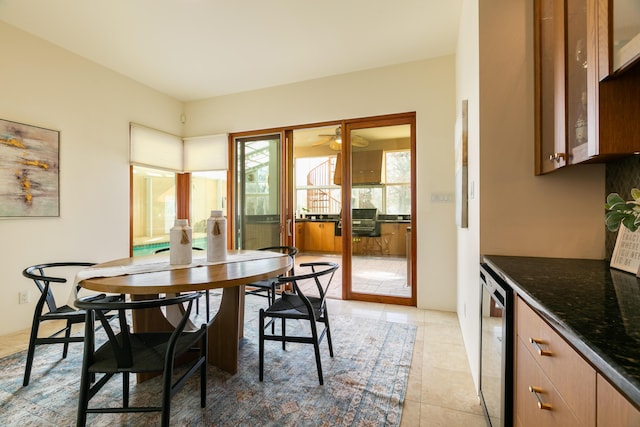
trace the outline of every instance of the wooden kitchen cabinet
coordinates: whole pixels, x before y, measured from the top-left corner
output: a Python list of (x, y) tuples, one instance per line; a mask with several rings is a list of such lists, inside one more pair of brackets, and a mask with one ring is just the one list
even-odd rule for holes
[(515, 415), (519, 423), (524, 426), (537, 426), (541, 425), (560, 426), (570, 425), (583, 426), (596, 426), (596, 372), (583, 358), (534, 311), (520, 298), (517, 298), (516, 307), (516, 326), (515, 399)]
[[(382, 158), (383, 150), (366, 150), (364, 151), (352, 151), (352, 164), (351, 168), (352, 174), (352, 184), (381, 184)], [(337, 154), (336, 167), (334, 175), (334, 185), (342, 185), (342, 168), (341, 164), (342, 160), (341, 152)]]
[(304, 246), (306, 251), (317, 252), (336, 252), (335, 239), (335, 222), (307, 222), (303, 224), (305, 227)]
[(598, 58), (599, 76), (601, 80), (622, 73), (626, 69), (637, 63), (640, 59), (640, 10), (637, 6), (637, 0), (598, 0)]
[(640, 66), (634, 66), (614, 78), (600, 69), (607, 67), (603, 58), (610, 54), (605, 50), (610, 23), (603, 15), (607, 10), (604, 4), (611, 0), (535, 0), (535, 10), (535, 132), (536, 155), (535, 174), (544, 174), (566, 166), (589, 162), (605, 161), (640, 151), (640, 121), (636, 119), (640, 113)]
[(597, 426), (602, 427), (606, 426), (615, 427), (640, 426), (640, 411), (636, 408), (606, 380), (601, 375), (597, 375)]
[(382, 223), (380, 226), (381, 235), (380, 237), (382, 245), (382, 251), (383, 255), (398, 256), (406, 257), (406, 230), (409, 225), (408, 223)]
[(300, 222), (296, 222), (295, 225), (295, 241), (294, 243), (296, 247), (300, 251), (304, 251), (305, 249), (304, 239), (305, 235), (305, 223)]

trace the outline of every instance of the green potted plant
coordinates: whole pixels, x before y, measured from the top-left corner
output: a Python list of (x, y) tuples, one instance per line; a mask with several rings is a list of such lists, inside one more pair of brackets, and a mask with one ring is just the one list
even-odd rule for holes
[(605, 222), (609, 231), (617, 231), (621, 224), (634, 233), (640, 226), (640, 189), (635, 188), (631, 190), (631, 196), (634, 200), (626, 201), (616, 193), (612, 193), (607, 196), (605, 207), (607, 211), (605, 215)]

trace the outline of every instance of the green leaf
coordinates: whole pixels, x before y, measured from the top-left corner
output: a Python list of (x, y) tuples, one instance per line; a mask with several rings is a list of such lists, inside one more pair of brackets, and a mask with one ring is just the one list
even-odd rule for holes
[(607, 212), (605, 215), (605, 223), (609, 231), (617, 231), (619, 228), (621, 223), (624, 218), (624, 214), (623, 214), (616, 212)]
[(640, 198), (640, 189), (634, 188), (631, 191), (631, 197), (636, 201), (638, 201)]
[(623, 218), (622, 224), (631, 231), (634, 232), (638, 229), (638, 227), (634, 220), (637, 218), (630, 216)]
[(626, 205), (626, 201), (620, 197), (617, 193), (610, 193), (607, 197), (605, 207), (608, 210), (614, 209), (614, 207), (621, 205), (621, 204)]

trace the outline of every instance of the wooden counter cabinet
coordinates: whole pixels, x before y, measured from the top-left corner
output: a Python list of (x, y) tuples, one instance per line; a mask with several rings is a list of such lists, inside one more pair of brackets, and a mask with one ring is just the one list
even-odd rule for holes
[(335, 222), (306, 222), (304, 225), (305, 234), (303, 239), (304, 241), (304, 250), (312, 252), (329, 252), (331, 253), (336, 252), (335, 239)]
[(516, 300), (516, 347), (515, 410), (516, 420), (523, 426), (595, 426), (596, 409), (596, 371), (581, 356), (520, 298)]
[(640, 411), (636, 408), (606, 380), (602, 376), (598, 374), (597, 379), (597, 426), (621, 427), (632, 426), (640, 426)]

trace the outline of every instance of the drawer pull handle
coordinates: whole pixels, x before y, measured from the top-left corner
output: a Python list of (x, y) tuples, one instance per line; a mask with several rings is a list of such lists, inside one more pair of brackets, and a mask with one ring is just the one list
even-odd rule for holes
[(541, 398), (540, 394), (544, 393), (542, 389), (538, 387), (529, 386), (529, 390), (535, 397), (536, 398), (539, 409), (546, 410), (552, 410), (552, 405), (547, 403), (544, 403)]
[(544, 341), (536, 339), (530, 338), (529, 340), (530, 342), (535, 348), (539, 355), (544, 356), (552, 356), (553, 353), (549, 350), (546, 350), (541, 347), (541, 344), (544, 344)]

